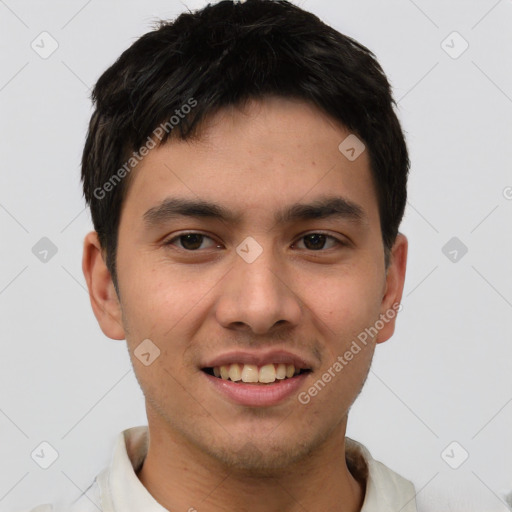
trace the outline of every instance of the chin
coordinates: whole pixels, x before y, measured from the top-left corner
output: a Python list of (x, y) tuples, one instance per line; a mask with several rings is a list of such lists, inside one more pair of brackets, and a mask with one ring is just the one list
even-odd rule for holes
[(305, 443), (303, 439), (299, 440), (288, 439), (274, 439), (270, 441), (267, 435), (260, 439), (242, 440), (235, 444), (241, 447), (237, 449), (231, 445), (230, 447), (210, 446), (207, 451), (210, 456), (226, 467), (229, 472), (236, 470), (237, 473), (246, 477), (269, 477), (283, 476), (286, 470), (299, 463), (311, 453), (315, 451), (320, 443), (316, 442)]

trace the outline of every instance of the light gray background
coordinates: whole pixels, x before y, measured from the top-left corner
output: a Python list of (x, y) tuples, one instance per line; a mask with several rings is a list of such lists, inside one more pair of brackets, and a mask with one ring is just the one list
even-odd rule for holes
[[(350, 414), (348, 435), (366, 444), (374, 456), (415, 482), (419, 503), (451, 500), (453, 510), (506, 510), (499, 497), (512, 489), (512, 271), (512, 169), (512, 4), (511, 0), (451, 1), (308, 0), (299, 3), (339, 30), (357, 39), (375, 52), (393, 86), (412, 159), (408, 205), (402, 229), (411, 243), (403, 304), (394, 338), (378, 348), (367, 384)], [(156, 18), (173, 18), (186, 7), (197, 8), (205, 1), (44, 1), (0, 0), (0, 156), (0, 213), (1, 233), (0, 308), (2, 333), (0, 366), (0, 511), (13, 511), (44, 502), (72, 501), (110, 460), (114, 440), (120, 430), (146, 422), (143, 399), (132, 371), (124, 341), (109, 341), (101, 332), (92, 313), (81, 268), (82, 239), (92, 225), (81, 195), (79, 162), (90, 113), (89, 90), (103, 71), (138, 37), (150, 29)], [(55, 463), (44, 471), (31, 459), (31, 452), (46, 440), (60, 453)], [(48, 59), (41, 58), (30, 46), (46, 30), (60, 45)], [(59, 248), (57, 254), (44, 264), (32, 252), (33, 245), (46, 236)], [(441, 249), (454, 236), (467, 246), (469, 252), (453, 263)], [(468, 451), (470, 457), (457, 469), (451, 469), (440, 454), (454, 440), (461, 446), (447, 452), (453, 465)], [(450, 57), (462, 50), (463, 41), (449, 34), (456, 30), (470, 46), (458, 59)]]

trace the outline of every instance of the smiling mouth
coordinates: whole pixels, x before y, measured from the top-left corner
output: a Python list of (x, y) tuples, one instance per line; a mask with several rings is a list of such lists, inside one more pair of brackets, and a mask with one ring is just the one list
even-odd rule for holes
[(298, 368), (291, 364), (277, 363), (260, 366), (250, 364), (246, 364), (232, 363), (234, 364), (203, 368), (202, 371), (217, 378), (237, 383), (268, 384), (272, 384), (278, 381), (283, 381), (311, 371), (310, 369)]

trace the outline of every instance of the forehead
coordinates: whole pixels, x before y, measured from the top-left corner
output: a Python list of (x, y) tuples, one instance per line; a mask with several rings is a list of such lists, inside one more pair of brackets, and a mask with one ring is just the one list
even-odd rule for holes
[(244, 108), (230, 107), (223, 109), (205, 121), (197, 138), (185, 141), (172, 138), (166, 143), (150, 151), (134, 170), (123, 208), (136, 213), (140, 220), (147, 220), (147, 211), (160, 205), (170, 196), (224, 205), (225, 214), (241, 217), (257, 212), (260, 217), (268, 213), (274, 219), (284, 213), (283, 205), (290, 203), (310, 203), (327, 196), (341, 196), (354, 205), (359, 206), (370, 217), (378, 208), (367, 152), (363, 151), (356, 159), (349, 159), (339, 148), (348, 137), (354, 137), (347, 129), (315, 107), (302, 101), (282, 98), (268, 98), (263, 100), (249, 102)]

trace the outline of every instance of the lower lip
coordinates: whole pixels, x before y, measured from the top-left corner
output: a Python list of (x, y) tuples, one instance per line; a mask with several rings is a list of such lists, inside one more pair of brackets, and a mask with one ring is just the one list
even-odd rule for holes
[(291, 378), (276, 381), (270, 384), (251, 384), (226, 380), (202, 372), (209, 381), (219, 392), (232, 401), (241, 405), (257, 407), (264, 407), (276, 405), (282, 402), (298, 391), (310, 372), (303, 373)]

